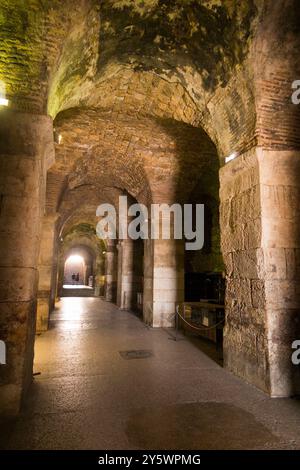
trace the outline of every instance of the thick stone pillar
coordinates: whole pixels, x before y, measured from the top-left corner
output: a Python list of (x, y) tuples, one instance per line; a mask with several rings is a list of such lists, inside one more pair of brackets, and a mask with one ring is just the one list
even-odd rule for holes
[(133, 297), (135, 293), (134, 278), (134, 241), (130, 239), (126, 239), (121, 241), (119, 248), (119, 256), (121, 250), (121, 254), (118, 273), (118, 306), (122, 309), (127, 310), (131, 310), (133, 307)]
[(143, 318), (145, 322), (149, 325), (153, 324), (153, 240), (144, 240), (144, 275), (143, 298)]
[[(144, 321), (148, 324), (154, 327), (173, 327), (175, 320), (175, 313), (176, 303), (184, 301), (184, 240), (178, 240), (174, 239), (174, 218), (167, 213), (160, 212), (153, 221), (149, 217), (149, 237), (151, 231), (151, 239), (145, 240), (144, 249), (144, 280), (143, 311)], [(152, 187), (153, 201), (154, 204), (167, 204), (171, 209), (172, 203), (180, 203), (176, 198), (176, 182), (175, 178), (171, 178)], [(170, 229), (170, 239), (162, 239), (162, 229), (164, 221)], [(155, 224), (159, 231), (154, 238), (152, 224)]]
[(57, 278), (57, 299), (59, 300), (62, 293), (64, 281), (64, 275), (65, 261), (64, 257), (62, 253), (61, 252), (58, 258), (57, 269), (58, 273)]
[(176, 303), (184, 301), (184, 242), (181, 240), (147, 240), (145, 245), (144, 260), (145, 258), (144, 269), (144, 286), (143, 305), (144, 319), (146, 323), (154, 327), (174, 327), (174, 318)]
[(114, 240), (109, 240), (108, 243), (106, 255), (106, 273), (105, 296), (105, 300), (113, 303), (116, 299), (117, 275), (117, 257), (116, 244)]
[(300, 393), (300, 368), (291, 362), (292, 348), (292, 341), (300, 339), (300, 271), (299, 266), (300, 244), (299, 205), (300, 197), (300, 151), (275, 151), (259, 150), (258, 155), (260, 167), (262, 212), (262, 241), (264, 256), (264, 269), (265, 281), (264, 289), (266, 304), (268, 355), (270, 375), (270, 394), (275, 397), (285, 397)]
[(1, 109), (0, 114), (0, 193), (1, 197), (0, 224), (1, 228), (0, 233), (0, 339), (6, 342), (7, 356), (7, 364), (0, 367), (1, 380), (0, 395), (0, 413), (15, 414), (19, 411), (22, 396), (26, 391), (32, 380), (33, 353), (36, 319), (36, 301), (38, 274), (37, 267), (39, 250), (41, 217), (43, 210), (46, 166), (54, 157), (52, 120), (47, 116), (19, 113)]
[(52, 312), (55, 307), (55, 303), (58, 298), (58, 254), (59, 246), (58, 248), (59, 243), (57, 237), (55, 237), (54, 244), (53, 255), (54, 255), (53, 259), (52, 268), (51, 285), (50, 300), (50, 313)]
[(257, 148), (232, 161), (220, 170), (221, 230), (222, 250), (227, 272), (226, 307), (226, 322), (224, 342), (225, 365), (238, 375), (274, 396), (289, 396), (300, 391), (299, 368), (291, 363), (292, 341), (300, 338), (300, 301), (299, 278), (300, 274), (298, 262), (300, 244), (298, 214), (300, 187), (300, 152), (284, 151), (268, 151)]
[(95, 296), (103, 296), (104, 290), (105, 269), (105, 265), (103, 256), (102, 253), (100, 257), (98, 254), (95, 265)]
[(49, 316), (54, 306), (55, 298), (54, 300), (55, 290), (52, 284), (55, 284), (56, 268), (56, 259), (57, 255), (56, 250), (56, 226), (57, 214), (53, 214), (44, 216), (42, 226), (42, 233), (38, 267), (39, 275), (38, 293), (37, 302), (37, 316), (36, 331), (40, 332), (48, 330)]
[(117, 253), (118, 251), (117, 260), (117, 288), (116, 303), (119, 308), (121, 305), (121, 300), (122, 280), (122, 243), (120, 240), (117, 245)]

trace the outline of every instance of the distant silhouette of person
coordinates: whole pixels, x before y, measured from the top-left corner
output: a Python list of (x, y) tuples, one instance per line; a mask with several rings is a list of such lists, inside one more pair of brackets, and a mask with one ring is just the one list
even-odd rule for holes
[(74, 272), (72, 275), (72, 284), (74, 285), (76, 278), (76, 276)]
[(77, 285), (79, 282), (79, 273), (77, 273), (76, 278)]

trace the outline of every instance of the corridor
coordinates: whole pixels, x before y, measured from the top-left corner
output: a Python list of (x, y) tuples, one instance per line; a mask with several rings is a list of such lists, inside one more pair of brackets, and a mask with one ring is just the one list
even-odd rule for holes
[[(37, 337), (35, 345), (34, 381), (29, 391), (27, 400), (19, 417), (8, 425), (7, 432), (1, 434), (1, 447), (8, 449), (275, 449), (300, 449), (300, 402), (293, 399), (272, 399), (262, 392), (240, 380), (201, 352), (198, 339), (181, 335), (174, 342), (174, 330), (148, 327), (132, 313), (120, 310), (114, 305), (98, 298), (78, 298), (66, 297), (61, 300), (51, 317), (49, 330)], [(134, 357), (134, 351), (138, 351), (138, 357)]]

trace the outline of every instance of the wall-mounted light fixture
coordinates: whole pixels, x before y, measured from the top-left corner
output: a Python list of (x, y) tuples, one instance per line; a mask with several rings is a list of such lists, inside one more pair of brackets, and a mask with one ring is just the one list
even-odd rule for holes
[(237, 157), (237, 153), (235, 152), (231, 154), (227, 157), (225, 157), (225, 163), (227, 163), (233, 160)]
[(5, 98), (1, 97), (0, 98), (0, 106), (8, 106), (9, 102), (9, 100)]
[(6, 97), (6, 89), (5, 85), (3, 81), (0, 81), (0, 106), (6, 106), (6, 108), (9, 104), (9, 100)]
[(60, 144), (61, 144), (62, 140), (62, 135), (60, 133), (59, 134), (55, 128), (54, 130), (54, 139), (55, 143)]

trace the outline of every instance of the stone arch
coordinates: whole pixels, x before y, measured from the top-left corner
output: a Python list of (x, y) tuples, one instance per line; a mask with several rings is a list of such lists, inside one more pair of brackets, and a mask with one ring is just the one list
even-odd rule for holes
[[(65, 254), (64, 261), (63, 286), (68, 285), (72, 285), (73, 278), (73, 274), (78, 275), (78, 279), (76, 278), (77, 285), (87, 285), (87, 281), (89, 276), (93, 273), (93, 266), (95, 262), (95, 252), (86, 245), (76, 243), (74, 246), (69, 248)], [(79, 262), (78, 260), (72, 261), (72, 257), (75, 258), (79, 258)], [(62, 292), (60, 292), (60, 296), (63, 296)], [(90, 268), (92, 265), (92, 271)]]
[[(183, 129), (183, 124), (204, 130), (215, 145), (222, 163), (225, 157), (233, 153), (238, 157), (220, 170), (222, 248), (227, 274), (227, 299), (226, 364), (229, 369), (274, 396), (286, 396), (299, 391), (299, 374), (290, 364), (290, 339), (299, 329), (298, 269), (296, 263), (299, 247), (298, 213), (297, 202), (299, 194), (299, 108), (291, 104), (291, 83), (300, 72), (299, 58), (298, 9), (297, 0), (230, 2), (213, 1), (171, 2), (151, 0), (143, 2), (103, 1), (99, 9), (97, 1), (92, 0), (18, 3), (15, 8), (6, 0), (1, 3), (1, 37), (4, 45), (0, 65), (0, 78), (5, 84), (11, 108), (0, 113), (0, 138), (1, 166), (6, 171), (0, 187), (5, 203), (1, 212), (3, 230), (1, 234), (2, 259), (1, 284), (9, 287), (3, 290), (4, 336), (18, 351), (9, 361), (16, 369), (7, 371), (2, 392), (7, 409), (17, 410), (23, 392), (31, 381), (37, 277), (37, 261), (41, 235), (39, 223), (28, 224), (24, 217), (24, 209), (35, 223), (43, 213), (46, 173), (53, 161), (53, 133), (51, 119), (42, 114), (50, 112), (58, 132), (88, 117), (110, 135), (109, 123), (113, 122), (113, 137), (129, 147), (131, 143), (121, 138), (130, 126), (139, 127), (139, 135), (143, 141), (143, 124), (164, 137), (168, 145), (175, 145), (168, 133), (163, 133), (157, 122), (170, 120), (176, 129)], [(103, 170), (102, 183), (109, 188), (125, 189), (139, 200), (148, 200), (154, 196), (144, 165), (140, 165), (138, 142), (131, 148), (136, 157), (131, 159), (123, 147), (114, 159), (95, 135), (91, 155), (88, 146), (74, 149), (63, 134), (61, 144), (56, 144), (56, 162), (48, 173), (46, 216), (56, 217), (58, 208), (63, 204), (66, 191), (85, 185), (86, 163), (99, 176)], [(10, 247), (24, 247), (30, 239), (30, 248), (20, 259)], [(15, 185), (22, 203), (12, 218), (9, 207), (15, 207)], [(163, 194), (167, 178), (155, 186), (155, 196)], [(20, 344), (14, 344), (14, 330), (19, 327)], [(142, 158), (147, 158), (144, 144)]]
[(105, 261), (104, 253), (107, 248), (105, 240), (101, 240), (97, 237), (93, 221), (85, 222), (80, 218), (80, 219), (73, 218), (73, 220), (68, 220), (62, 230), (60, 236), (59, 261), (58, 278), (57, 282), (58, 282), (57, 290), (59, 294), (62, 292), (62, 288), (64, 276), (64, 269), (67, 256), (71, 252), (80, 252), (81, 248), (89, 251), (93, 260), (90, 267), (90, 271), (94, 278), (93, 285), (94, 289), (99, 291), (102, 285), (103, 288), (104, 266)]

